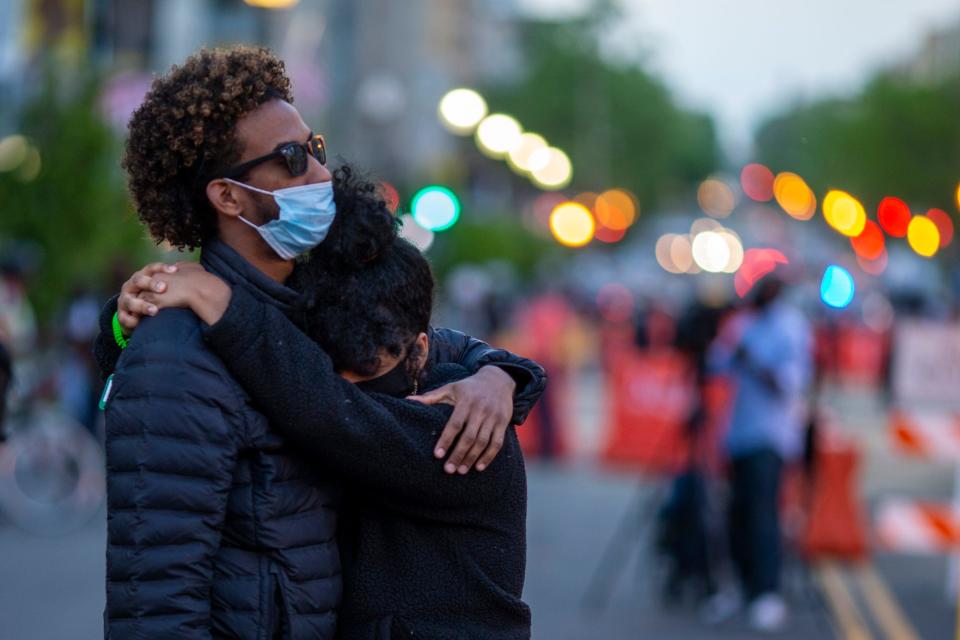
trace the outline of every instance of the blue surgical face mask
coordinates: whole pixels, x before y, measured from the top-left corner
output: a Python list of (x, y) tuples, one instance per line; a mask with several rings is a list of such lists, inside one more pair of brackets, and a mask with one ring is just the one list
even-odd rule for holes
[(279, 218), (258, 226), (241, 216), (240, 220), (254, 228), (279, 257), (285, 260), (291, 260), (309, 251), (323, 242), (336, 215), (332, 181), (322, 182), (270, 191), (264, 190), (227, 178), (227, 181), (253, 191), (273, 196), (279, 207), (280, 213)]

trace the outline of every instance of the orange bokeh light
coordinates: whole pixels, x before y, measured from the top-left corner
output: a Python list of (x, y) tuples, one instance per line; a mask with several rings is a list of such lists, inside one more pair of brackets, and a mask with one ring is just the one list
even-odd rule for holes
[(774, 183), (775, 177), (771, 170), (762, 164), (752, 163), (745, 166), (742, 171), (740, 177), (742, 190), (748, 197), (756, 201), (767, 202), (771, 200), (774, 196)]
[(886, 197), (880, 203), (878, 209), (878, 219), (881, 226), (886, 233), (893, 237), (901, 238), (906, 236), (911, 217), (911, 213), (909, 208), (905, 202), (898, 198), (894, 197)]
[(793, 218), (804, 221), (813, 217), (817, 209), (817, 200), (813, 192), (802, 178), (796, 174), (789, 172), (783, 172), (776, 176), (773, 188), (775, 197), (779, 205)]
[(624, 231), (635, 222), (638, 211), (638, 207), (635, 197), (627, 191), (620, 189), (610, 189), (596, 197), (591, 207), (599, 225), (613, 231)]
[(885, 240), (883, 232), (880, 226), (871, 220), (867, 220), (860, 234), (850, 239), (851, 244), (856, 254), (860, 257), (866, 260), (877, 260), (885, 250)]

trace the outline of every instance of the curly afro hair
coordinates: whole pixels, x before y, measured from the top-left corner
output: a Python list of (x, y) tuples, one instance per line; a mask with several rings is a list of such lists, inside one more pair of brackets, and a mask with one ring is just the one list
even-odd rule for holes
[(242, 152), (235, 130), (238, 120), (273, 98), (292, 102), (291, 85), (282, 61), (263, 48), (237, 47), (228, 49), (202, 49), (165, 75), (155, 79), (143, 103), (134, 113), (129, 123), (129, 133), (123, 165), (129, 176), (129, 187), (141, 219), (157, 242), (166, 241), (180, 249), (200, 247), (217, 233), (216, 216), (206, 197), (202, 178), (216, 175), (238, 161)]
[(398, 221), (388, 209), (376, 185), (366, 180), (346, 164), (334, 172), (334, 190), (338, 216), (326, 240), (312, 252), (307, 260), (297, 265), (289, 283), (305, 294), (310, 309), (306, 322), (307, 333), (327, 352), (337, 370), (372, 376), (379, 368), (381, 349), (394, 356), (406, 355), (408, 373), (416, 375), (412, 368), (419, 354), (409, 350), (417, 335), (428, 330), (433, 305), (434, 279), (429, 263), (415, 246), (398, 237)]

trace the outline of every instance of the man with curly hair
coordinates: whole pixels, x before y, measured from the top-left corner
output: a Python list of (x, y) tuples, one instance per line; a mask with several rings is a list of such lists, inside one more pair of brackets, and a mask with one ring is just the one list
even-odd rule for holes
[[(108, 484), (107, 595), (104, 635), (115, 640), (134, 638), (333, 638), (342, 589), (340, 561), (335, 539), (339, 494), (324, 468), (288, 446), (205, 342), (209, 328), (189, 310), (169, 309), (161, 313), (139, 294), (164, 290), (158, 274), (175, 266), (151, 265), (136, 273), (104, 310), (96, 350), (102, 370), (111, 372), (102, 402), (106, 412)], [(381, 234), (396, 223), (375, 188), (346, 166), (330, 173), (323, 139), (310, 130), (292, 104), (291, 86), (281, 61), (264, 49), (202, 50), (157, 79), (131, 120), (124, 166), (140, 217), (154, 238), (181, 248), (200, 248), (203, 268), (301, 324), (311, 303), (287, 282), (297, 258), (324, 243), (344, 251), (363, 252), (364, 235), (338, 233), (338, 220), (351, 216), (352, 228)], [(546, 381), (540, 366), (449, 330), (433, 330), (429, 358), (462, 364), (473, 376), (437, 390), (425, 400), (456, 405), (434, 452), (450, 474), (482, 469), (495, 457), (508, 425), (522, 422)]]

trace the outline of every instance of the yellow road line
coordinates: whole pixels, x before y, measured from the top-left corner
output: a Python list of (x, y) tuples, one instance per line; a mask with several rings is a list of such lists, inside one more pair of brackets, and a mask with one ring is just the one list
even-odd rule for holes
[(888, 640), (919, 640), (919, 635), (906, 616), (886, 583), (876, 570), (872, 564), (863, 564), (856, 569), (855, 575), (868, 606), (877, 622)]
[(843, 640), (874, 640), (856, 605), (853, 597), (847, 587), (836, 564), (831, 562), (821, 562), (814, 565), (814, 573), (826, 598), (831, 611), (838, 625)]

